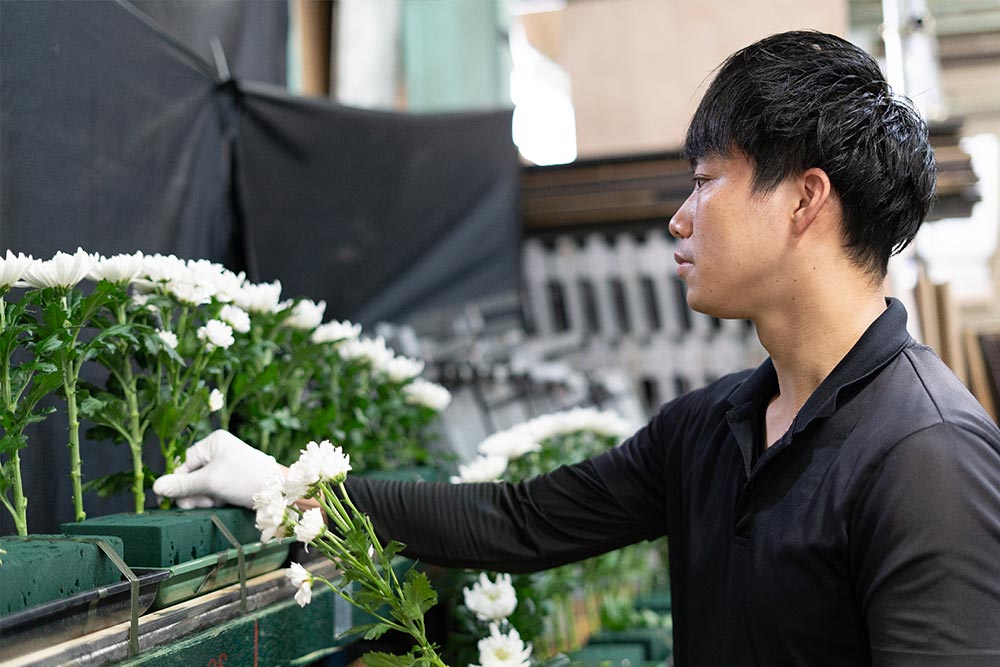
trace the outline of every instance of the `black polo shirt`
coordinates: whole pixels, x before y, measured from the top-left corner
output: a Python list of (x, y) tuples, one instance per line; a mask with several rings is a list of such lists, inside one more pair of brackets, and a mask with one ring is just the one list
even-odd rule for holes
[(754, 461), (765, 408), (778, 389), (772, 363), (732, 375), (665, 405), (646, 427), (616, 448), (589, 461), (519, 484), (434, 485), (352, 480), (348, 487), (361, 507), (372, 514), (380, 534), (408, 543), (410, 555), (446, 565), (516, 571), (542, 569), (635, 542), (668, 534), (674, 621), (675, 661), (678, 666), (805, 665), (1000, 666), (1000, 433), (968, 391), (930, 350), (913, 342), (905, 330), (906, 313), (900, 303), (890, 299), (888, 308), (806, 402), (787, 433)]

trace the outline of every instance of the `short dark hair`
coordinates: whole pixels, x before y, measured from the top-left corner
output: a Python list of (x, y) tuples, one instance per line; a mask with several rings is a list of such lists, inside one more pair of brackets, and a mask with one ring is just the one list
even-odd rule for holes
[(816, 166), (826, 172), (843, 208), (845, 246), (852, 261), (881, 278), (885, 275), (889, 256), (905, 247), (915, 236), (933, 200), (937, 170), (925, 124), (908, 99), (893, 94), (876, 61), (866, 52), (842, 38), (816, 31), (793, 31), (767, 37), (733, 54), (721, 66), (693, 116), (686, 137), (685, 154), (692, 163), (705, 156), (730, 154), (735, 150), (747, 155), (754, 167), (753, 189), (758, 192), (772, 191), (786, 178)]

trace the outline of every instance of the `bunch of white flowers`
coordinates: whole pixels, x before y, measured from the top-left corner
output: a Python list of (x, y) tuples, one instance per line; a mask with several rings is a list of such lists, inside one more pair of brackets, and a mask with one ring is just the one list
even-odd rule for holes
[(350, 456), (345, 454), (341, 447), (332, 445), (327, 439), (319, 443), (308, 442), (306, 449), (300, 450), (300, 458), (289, 469), (284, 481), (284, 493), (293, 498), (301, 498), (306, 496), (313, 485), (321, 481), (336, 484), (342, 483), (351, 469)]

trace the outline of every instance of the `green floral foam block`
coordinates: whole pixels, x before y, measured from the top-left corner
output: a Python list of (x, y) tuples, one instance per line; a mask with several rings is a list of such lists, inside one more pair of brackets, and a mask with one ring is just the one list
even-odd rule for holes
[[(10, 536), (0, 538), (0, 548), (6, 553), (0, 554), (0, 615), (12, 613), (49, 601), (62, 598), (120, 581), (121, 573), (97, 544), (69, 540), (64, 535), (38, 535), (25, 538)], [(119, 538), (110, 536), (103, 539), (121, 556), (123, 552), (123, 541)]]
[(241, 544), (259, 542), (260, 534), (254, 526), (254, 514), (249, 510), (231, 507), (188, 510), (155, 510), (140, 514), (118, 514), (88, 519), (82, 522), (63, 524), (60, 528), (67, 533), (77, 535), (113, 535), (124, 540), (124, 559), (129, 566), (157, 568), (168, 567), (232, 548), (231, 544), (213, 522), (211, 516), (215, 514)]

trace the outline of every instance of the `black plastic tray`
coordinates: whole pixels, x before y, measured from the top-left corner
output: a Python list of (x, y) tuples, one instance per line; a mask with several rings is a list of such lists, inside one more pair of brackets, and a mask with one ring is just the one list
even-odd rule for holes
[[(40, 604), (30, 608), (0, 617), (0, 659), (8, 659), (35, 651), (128, 621), (131, 617), (131, 585), (129, 581), (121, 581), (63, 598)], [(149, 608), (156, 596), (159, 584), (170, 576), (170, 570), (147, 570), (137, 575), (139, 586), (138, 614), (142, 614)]]

